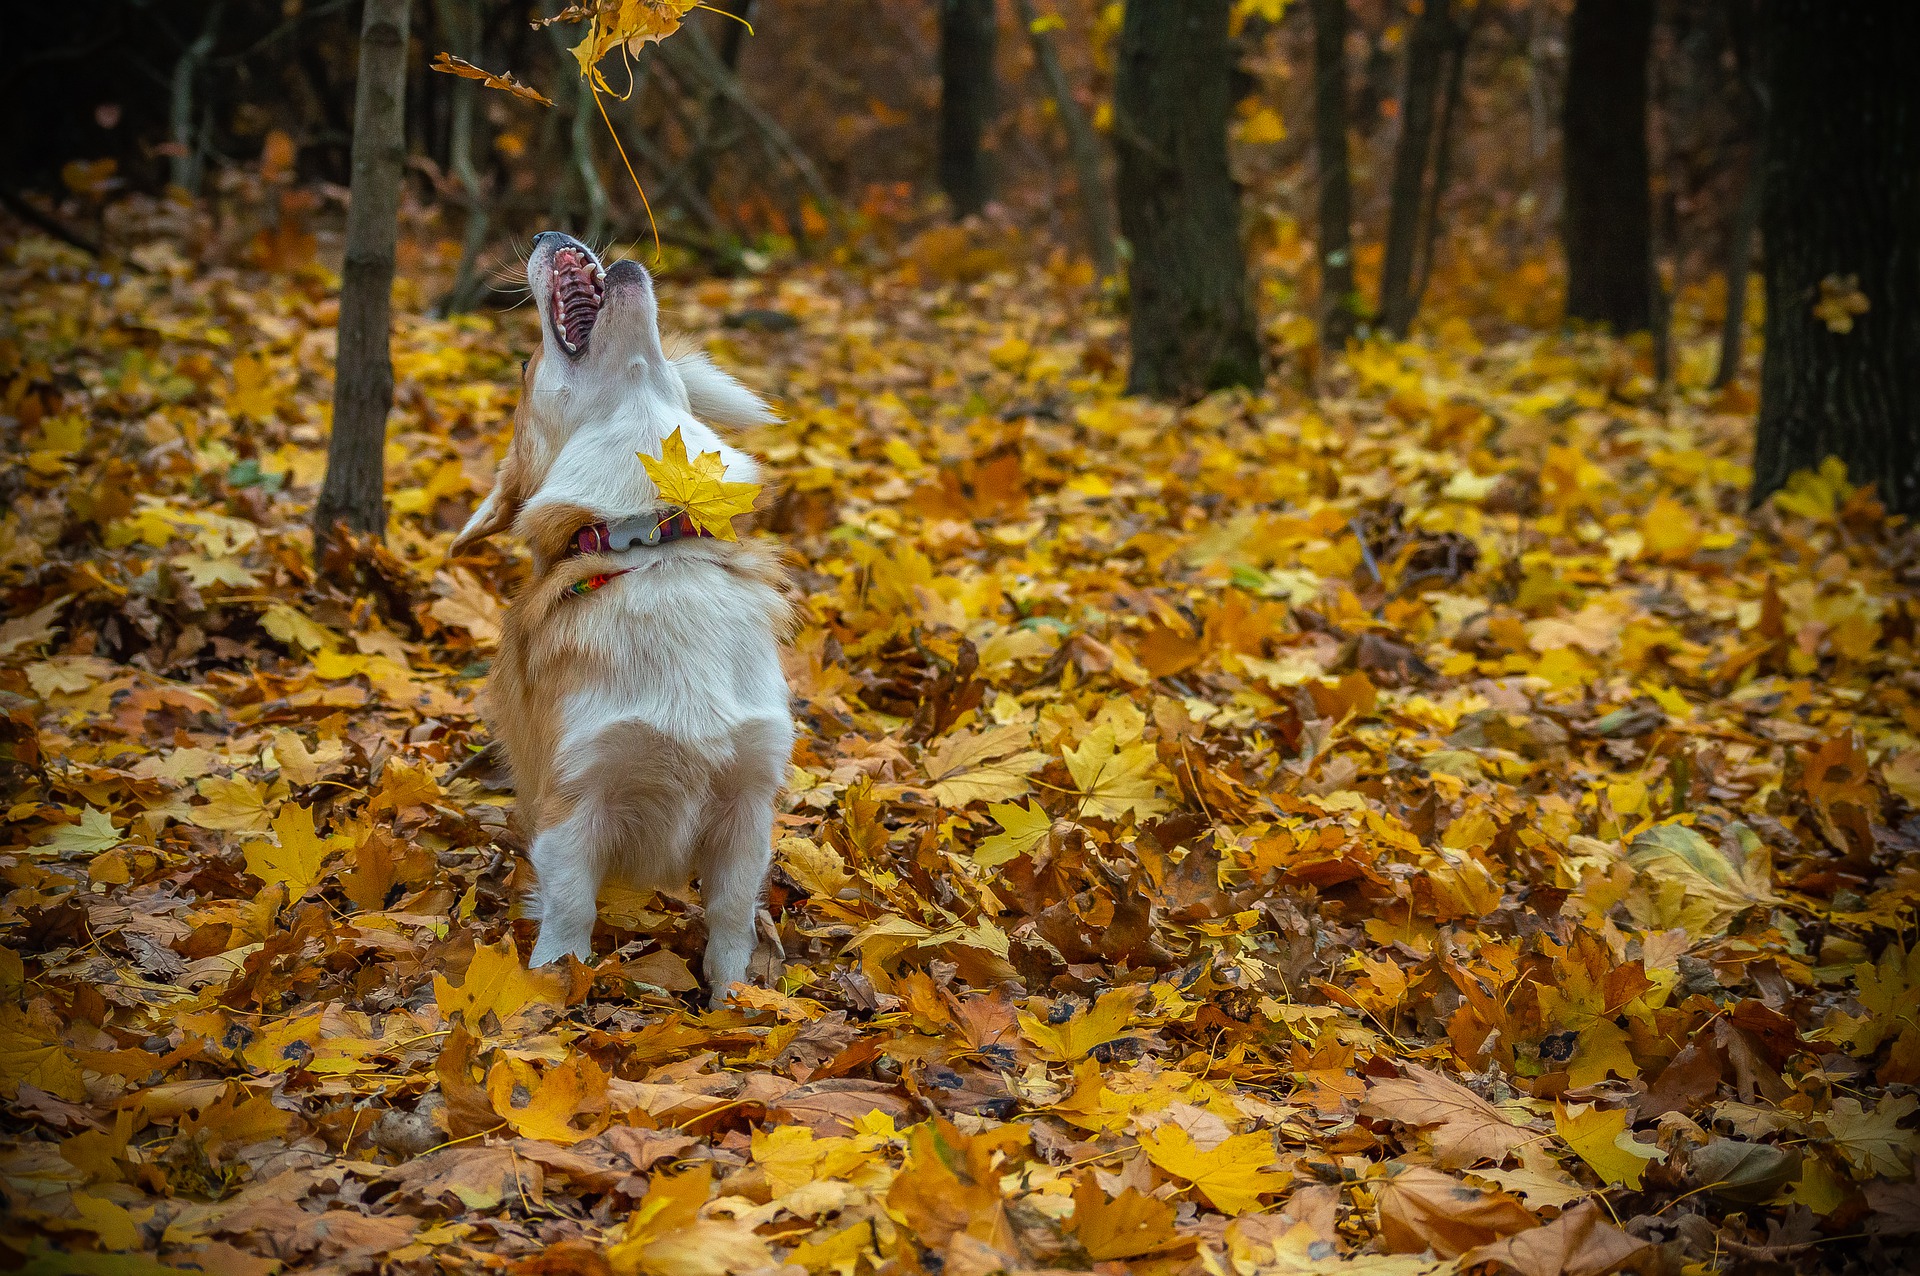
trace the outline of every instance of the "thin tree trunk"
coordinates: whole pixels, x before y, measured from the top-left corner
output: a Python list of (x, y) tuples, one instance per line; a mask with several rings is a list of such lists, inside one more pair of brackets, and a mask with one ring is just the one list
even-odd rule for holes
[(1873, 484), (1890, 512), (1920, 516), (1920, 239), (1920, 82), (1910, 67), (1912, 18), (1904, 6), (1828, 3), (1823, 0), (1770, 0), (1762, 37), (1766, 44), (1769, 124), (1762, 217), (1766, 290), (1765, 341), (1752, 496), (1762, 500), (1795, 473), (1837, 455), (1856, 484)]
[(941, 94), (938, 127), (938, 174), (955, 218), (979, 213), (990, 197), (991, 183), (982, 141), (994, 110), (994, 65), (997, 29), (994, 0), (940, 0), (940, 49)]
[(1435, 244), (1438, 234), (1440, 207), (1450, 180), (1453, 123), (1464, 91), (1466, 60), (1473, 32), (1483, 11), (1477, 7), (1451, 22), (1445, 85), (1441, 92), (1441, 109), (1436, 125), (1433, 146), (1433, 177), (1423, 197), (1417, 240), (1418, 245), (1408, 312), (1408, 326), (1417, 314), (1431, 273)]
[[(448, 149), (451, 170), (467, 197), (461, 257), (454, 282), (436, 309), (443, 315), (471, 310), (483, 291), (478, 262), (485, 246), (490, 220), (487, 198), (473, 158), (474, 130), (479, 85), (461, 77), (452, 86)], [(474, 63), (480, 62), (480, 16), (476, 10), (477, 0), (435, 0), (441, 32), (458, 57)]]
[(1737, 378), (1743, 355), (1746, 307), (1754, 241), (1761, 215), (1766, 149), (1766, 127), (1763, 121), (1755, 141), (1751, 167), (1729, 236), (1726, 264), (1726, 313), (1723, 320), (1717, 369), (1712, 384), (1715, 389), (1723, 388)]
[(1321, 280), (1321, 342), (1326, 351), (1343, 350), (1358, 320), (1358, 299), (1355, 294), (1351, 236), (1352, 196), (1348, 145), (1346, 36), (1348, 24), (1347, 0), (1311, 0), (1314, 29), (1315, 142), (1319, 184), (1319, 244)]
[[(719, 91), (710, 87), (705, 91), (701, 120), (688, 161), (688, 180), (703, 200), (710, 198), (714, 178), (715, 160), (724, 148), (722, 144), (733, 127), (730, 101)], [(755, 0), (722, 0), (713, 7), (719, 18), (720, 39), (717, 54), (723, 66), (731, 73), (737, 73)]]
[[(570, 42), (571, 38), (557, 23), (547, 28), (562, 67), (563, 76), (573, 81), (574, 92), (568, 142), (569, 158), (588, 205), (588, 217), (583, 232), (584, 241), (592, 245), (602, 244), (608, 226), (610, 200), (594, 161), (592, 144), (598, 113), (593, 88), (585, 77), (572, 74), (575, 69)], [(566, 8), (564, 0), (555, 5), (556, 13)]]
[(327, 470), (314, 515), (316, 561), (340, 526), (357, 533), (384, 537), (386, 516), (383, 486), (383, 459), (386, 423), (394, 397), (390, 345), (390, 301), (405, 160), (404, 108), (409, 0), (364, 0), (356, 92), (351, 185), (338, 323), (334, 406)]
[(1570, 22), (1567, 82), (1563, 114), (1565, 187), (1564, 244), (1567, 260), (1567, 318), (1609, 324), (1617, 334), (1647, 330), (1653, 322), (1652, 216), (1647, 135), (1648, 64), (1654, 0), (1577, 0)]
[(1757, 25), (1763, 18), (1756, 7), (1734, 0), (1729, 9), (1733, 30), (1733, 45), (1755, 127), (1749, 171), (1729, 235), (1725, 265), (1726, 313), (1723, 318), (1718, 363), (1712, 387), (1720, 390), (1737, 378), (1744, 353), (1745, 312), (1752, 264), (1753, 243), (1760, 219), (1764, 186), (1768, 130), (1768, 96), (1758, 68)]
[(226, 0), (213, 0), (206, 9), (201, 31), (183, 53), (174, 68), (171, 86), (170, 134), (176, 152), (170, 157), (169, 183), (191, 194), (198, 194), (201, 179), (205, 129), (195, 127), (194, 90), (197, 81), (216, 44)]
[(1029, 38), (1037, 64), (1065, 131), (1075, 172), (1092, 260), (1101, 279), (1116, 278), (1119, 268), (1111, 203), (1102, 170), (1102, 147), (1088, 117), (1074, 95), (1060, 59), (1051, 30), (1042, 29), (1032, 0), (1016, 0), (1017, 12)]
[(1226, 137), (1230, 103), (1229, 0), (1129, 0), (1122, 23), (1114, 98), (1114, 134), (1118, 160), (1117, 200), (1121, 225), (1132, 246), (1129, 391), (1165, 398), (1189, 399), (1226, 386), (1256, 386), (1261, 381), (1261, 351), (1248, 289), (1240, 235), (1238, 194), (1229, 169)]
[(1397, 338), (1406, 336), (1414, 316), (1413, 276), (1419, 241), (1420, 217), (1432, 145), (1444, 57), (1451, 38), (1450, 0), (1428, 0), (1415, 22), (1409, 38), (1407, 69), (1400, 113), (1401, 126), (1390, 189), (1389, 215), (1378, 307), (1382, 325)]

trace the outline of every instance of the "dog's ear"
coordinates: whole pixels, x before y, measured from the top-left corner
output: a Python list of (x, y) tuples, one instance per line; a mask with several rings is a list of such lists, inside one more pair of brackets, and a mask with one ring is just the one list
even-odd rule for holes
[(471, 545), (510, 527), (517, 516), (524, 498), (520, 489), (521, 468), (517, 460), (518, 452), (511, 449), (499, 468), (494, 487), (482, 501), (450, 545), (447, 556), (452, 557)]
[(692, 414), (706, 423), (745, 429), (774, 422), (778, 418), (760, 397), (727, 372), (715, 365), (704, 351), (672, 353), (672, 361), (687, 391)]

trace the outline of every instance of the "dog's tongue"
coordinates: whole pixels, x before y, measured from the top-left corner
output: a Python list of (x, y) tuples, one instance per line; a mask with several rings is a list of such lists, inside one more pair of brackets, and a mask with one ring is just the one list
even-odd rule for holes
[(585, 347), (603, 300), (601, 283), (602, 271), (591, 258), (570, 247), (556, 253), (552, 266), (553, 318), (562, 342), (570, 354), (577, 354)]

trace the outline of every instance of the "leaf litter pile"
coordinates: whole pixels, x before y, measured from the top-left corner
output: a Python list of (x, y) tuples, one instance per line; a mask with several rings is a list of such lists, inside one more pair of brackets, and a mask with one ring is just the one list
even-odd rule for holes
[(800, 725), (754, 986), (711, 1013), (689, 967), (704, 941), (697, 895), (605, 894), (594, 962), (527, 972), (520, 836), (474, 706), (522, 558), (507, 544), (448, 565), (444, 550), (504, 449), (527, 316), (432, 321), (402, 280), (388, 543), (349, 564), (350, 592), (316, 580), (305, 522), (322, 468), (335, 304), (324, 272), (271, 278), (197, 266), (158, 240), (116, 277), (30, 238), (5, 250), (5, 519), (0, 524), (0, 760), (8, 785), (0, 959), (5, 1262), (35, 1272), (324, 1271), (983, 1276), (1038, 1268), (1139, 1275), (1884, 1268), (1918, 1229), (1920, 767), (1915, 540), (1837, 473), (1808, 474), (1751, 517), (1743, 507), (1750, 402), (1683, 385), (1662, 399), (1627, 345), (1542, 332), (1366, 346), (1322, 372), (1318, 399), (1292, 382), (1179, 410), (1122, 397), (1121, 322), (1077, 281), (1038, 271), (945, 283), (919, 261), (662, 286), (665, 317), (779, 401), (786, 420), (743, 442), (771, 461), (778, 493), (761, 522), (791, 549), (802, 621), (788, 667)]

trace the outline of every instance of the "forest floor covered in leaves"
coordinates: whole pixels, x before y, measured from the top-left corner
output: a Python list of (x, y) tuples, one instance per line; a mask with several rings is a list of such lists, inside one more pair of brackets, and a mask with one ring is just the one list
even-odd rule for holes
[(785, 420), (743, 443), (770, 460), (781, 493), (765, 521), (791, 550), (803, 621), (788, 665), (801, 733), (781, 817), (759, 986), (712, 1013), (692, 974), (703, 940), (697, 896), (606, 895), (594, 964), (528, 972), (512, 795), (471, 758), (486, 738), (474, 706), (523, 557), (504, 544), (448, 564), (450, 535), (492, 479), (534, 325), (525, 312), (435, 321), (401, 281), (389, 538), (349, 593), (315, 580), (306, 521), (323, 467), (336, 305), (327, 274), (204, 268), (162, 240), (113, 270), (32, 237), (3, 251), (0, 700), (9, 807), (0, 863), (0, 1264), (37, 1272), (324, 1271), (971, 1276), (1043, 1268), (1148, 1276), (1337, 1272), (1884, 1269), (1919, 1228), (1920, 954), (1908, 955), (1920, 886), (1920, 685), (1913, 670), (1920, 542), (1831, 472), (1745, 511), (1751, 395), (1708, 392), (1684, 324), (1678, 390), (1657, 395), (1641, 354), (1604, 338), (1445, 328), (1417, 344), (1361, 346), (1306, 395), (1293, 365), (1262, 396), (1220, 395), (1186, 411), (1123, 398), (1122, 322), (1079, 281), (1038, 270), (986, 274), (948, 249), (874, 269), (795, 267), (748, 279), (663, 284), (663, 318), (778, 402)]

